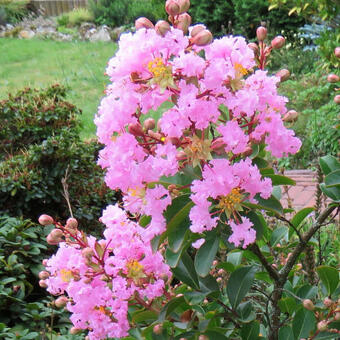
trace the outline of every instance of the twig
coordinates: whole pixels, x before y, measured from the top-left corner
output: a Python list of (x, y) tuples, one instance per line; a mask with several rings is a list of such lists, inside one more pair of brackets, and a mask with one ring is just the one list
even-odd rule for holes
[(67, 203), (70, 214), (71, 217), (73, 218), (72, 208), (70, 203), (70, 199), (68, 190), (68, 186), (67, 181), (69, 177), (69, 165), (68, 165), (65, 173), (65, 177), (61, 179), (61, 181), (63, 188), (63, 195)]

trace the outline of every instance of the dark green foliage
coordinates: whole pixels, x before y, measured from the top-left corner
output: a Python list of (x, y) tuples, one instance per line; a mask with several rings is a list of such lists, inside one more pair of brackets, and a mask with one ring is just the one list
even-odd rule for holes
[(155, 22), (161, 19), (165, 18), (164, 1), (160, 0), (102, 0), (94, 1), (90, 0), (90, 6), (95, 18), (95, 22), (99, 24), (104, 24), (115, 27), (126, 25), (133, 25), (136, 18), (144, 16)]
[[(85, 142), (81, 141), (75, 128), (76, 122), (76, 115), (81, 112), (70, 104), (64, 101), (62, 97), (65, 93), (64, 89), (58, 86), (53, 86), (48, 89), (42, 91), (41, 101), (38, 92), (27, 90), (2, 102), (0, 106), (0, 113), (5, 111), (7, 118), (13, 115), (17, 119), (8, 120), (6, 145), (4, 141), (5, 133), (0, 140), (0, 144), (5, 148), (7, 144), (11, 145), (10, 154), (8, 150), (6, 156), (0, 163), (0, 212), (15, 216), (22, 216), (36, 221), (40, 214), (47, 213), (64, 221), (70, 214), (63, 190), (62, 181), (65, 177), (74, 216), (79, 219), (81, 226), (84, 230), (100, 230), (101, 225), (98, 221), (102, 210), (106, 205), (115, 202), (114, 192), (108, 189), (103, 182), (103, 171), (95, 164), (100, 146), (96, 141)], [(49, 105), (41, 105), (35, 111), (36, 103), (45, 101)], [(30, 129), (24, 125), (25, 121), (29, 122)]]
[(254, 38), (256, 33), (256, 29), (261, 23), (261, 21), (266, 21), (269, 28), (269, 35), (272, 36), (281, 33), (284, 29), (285, 35), (290, 35), (303, 25), (305, 20), (296, 16), (289, 16), (286, 10), (279, 9), (268, 11), (269, 3), (267, 0), (218, 0), (214, 1), (204, 0), (192, 0), (189, 12), (193, 18), (193, 23), (200, 22), (204, 22), (211, 31), (216, 34), (227, 33), (241, 34), (250, 39)]
[(0, 25), (4, 25), (7, 23), (11, 23), (13, 24), (18, 22), (24, 18), (28, 13), (28, 1), (26, 0), (0, 0)]
[[(51, 323), (53, 317), (54, 330), (58, 331), (62, 328), (69, 328), (68, 313), (56, 310), (46, 305), (50, 298), (47, 299), (45, 289), (40, 288), (38, 284), (38, 273), (45, 268), (40, 264), (44, 258), (51, 255), (51, 247), (46, 244), (45, 238), (51, 228), (44, 228), (29, 221), (5, 216), (0, 217), (0, 296), (0, 339), (38, 339), (40, 334), (45, 338), (43, 335), (49, 332), (48, 327)], [(2, 334), (6, 334), (5, 338), (1, 337)], [(17, 333), (18, 337), (13, 336)]]

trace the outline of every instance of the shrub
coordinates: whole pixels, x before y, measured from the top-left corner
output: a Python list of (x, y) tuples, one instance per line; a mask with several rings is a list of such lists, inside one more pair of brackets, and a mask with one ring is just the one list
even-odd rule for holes
[[(48, 211), (64, 219), (70, 215), (66, 199), (63, 195), (62, 179), (67, 175), (67, 182), (71, 205), (75, 216), (80, 219), (82, 224), (94, 229), (99, 225), (97, 218), (107, 201), (114, 201), (114, 193), (106, 188), (102, 179), (103, 172), (98, 166), (94, 165), (99, 147), (96, 141), (82, 142), (76, 129), (76, 115), (80, 114), (80, 110), (62, 99), (66, 90), (59, 86), (53, 86), (40, 92), (27, 89), (0, 103), (0, 113), (7, 118), (7, 130), (2, 132), (0, 143), (8, 155), (0, 163), (0, 211), (14, 216), (22, 216), (36, 221), (41, 211)], [(12, 144), (11, 149), (7, 146)]]
[(76, 8), (72, 11), (68, 13), (69, 23), (70, 26), (77, 26), (81, 24), (83, 22), (89, 22), (93, 21), (93, 15), (88, 9), (84, 8)]
[(133, 24), (136, 18), (143, 16), (148, 17), (151, 21), (155, 21), (165, 16), (164, 3), (162, 0), (114, 0), (100, 0), (98, 1), (90, 1), (90, 7), (94, 14), (96, 23), (109, 25), (114, 27)]
[(28, 14), (27, 5), (29, 1), (27, 0), (0, 0), (0, 25), (2, 25), (8, 23), (15, 23), (21, 20)]

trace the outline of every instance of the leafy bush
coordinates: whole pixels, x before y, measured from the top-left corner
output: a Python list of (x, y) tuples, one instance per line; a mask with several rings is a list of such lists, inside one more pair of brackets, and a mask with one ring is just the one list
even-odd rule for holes
[(7, 339), (35, 339), (39, 338), (39, 334), (45, 334), (50, 327), (59, 332), (63, 329), (63, 333), (66, 333), (69, 327), (69, 323), (67, 319), (68, 313), (56, 310), (45, 304), (52, 300), (46, 297), (46, 292), (38, 286), (38, 273), (44, 268), (40, 262), (49, 255), (47, 249), (45, 238), (51, 228), (44, 228), (31, 222), (30, 220), (24, 220), (1, 215), (0, 220), (0, 309), (0, 337), (5, 335)]
[(97, 220), (102, 208), (110, 201), (114, 201), (114, 193), (107, 189), (102, 179), (103, 172), (95, 163), (99, 147), (96, 141), (82, 142), (76, 129), (76, 115), (81, 112), (70, 104), (64, 101), (65, 89), (59, 86), (53, 86), (40, 92), (28, 89), (19, 93), (0, 103), (0, 115), (2, 122), (7, 118), (6, 129), (1, 133), (0, 144), (7, 154), (0, 164), (0, 212), (36, 220), (41, 213), (46, 211), (65, 220), (70, 215), (67, 203), (63, 193), (62, 179), (67, 175), (67, 182), (71, 205), (74, 214), (86, 228), (94, 228), (101, 226)]
[(99, 0), (97, 1), (90, 1), (90, 7), (93, 13), (97, 24), (105, 24), (114, 27), (133, 24), (136, 18), (143, 16), (148, 17), (151, 21), (155, 21), (165, 16), (164, 5), (164, 1), (160, 0)]
[(0, 0), (0, 25), (3, 25), (7, 23), (15, 23), (21, 20), (28, 14), (27, 5), (29, 1), (27, 0)]
[(68, 13), (69, 21), (69, 25), (71, 26), (75, 26), (79, 25), (83, 22), (89, 22), (93, 21), (93, 15), (88, 9), (84, 8), (76, 8), (72, 11)]

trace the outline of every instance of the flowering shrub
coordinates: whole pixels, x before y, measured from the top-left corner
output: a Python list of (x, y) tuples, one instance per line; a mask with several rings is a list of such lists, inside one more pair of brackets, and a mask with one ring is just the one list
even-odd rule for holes
[[(290, 222), (276, 197), (279, 184), (295, 184), (290, 178), (276, 175), (265, 158), (286, 156), (297, 152), (302, 144), (282, 122), (294, 119), (296, 112), (286, 110), (287, 99), (277, 94), (277, 84), (288, 76), (286, 71), (270, 77), (264, 69), (270, 52), (283, 46), (285, 39), (278, 35), (269, 45), (265, 44), (266, 28), (260, 27), (257, 32), (259, 44), (247, 44), (243, 37), (225, 37), (213, 40), (211, 33), (202, 25), (190, 26), (189, 0), (167, 0), (166, 7), (170, 23), (161, 20), (154, 26), (147, 18), (136, 20), (136, 33), (122, 34), (117, 54), (108, 62), (107, 73), (111, 81), (95, 119), (99, 141), (105, 145), (97, 161), (106, 171), (105, 182), (112, 189), (120, 189), (123, 195), (122, 207), (109, 205), (100, 220), (106, 225), (103, 239), (97, 240), (79, 230), (77, 221), (71, 217), (64, 225), (43, 214), (38, 221), (44, 225), (56, 225), (46, 240), (51, 244), (59, 244), (59, 251), (44, 263), (46, 271), (40, 273), (40, 285), (59, 298), (54, 302), (69, 309), (74, 327), (71, 334), (87, 328), (89, 339), (128, 336), (128, 331), (137, 338), (226, 339), (232, 337), (247, 339), (278, 339), (280, 328), (297, 316), (313, 319), (304, 309), (287, 310), (284, 304), (289, 276), (301, 254), (309, 247), (308, 243), (337, 205), (330, 206), (305, 233), (298, 228), (313, 209), (299, 211)], [(326, 181), (324, 191), (331, 189), (335, 201), (339, 201), (337, 169), (340, 165), (332, 158), (326, 158), (324, 169), (332, 176), (331, 183)], [(306, 337), (317, 325), (308, 321), (302, 332), (297, 326), (285, 328), (281, 339)], [(289, 226), (269, 226), (262, 214), (266, 212)], [(306, 295), (295, 291), (301, 288), (301, 282), (292, 280), (291, 293), (301, 301)], [(263, 294), (253, 305), (246, 296), (251, 288)], [(157, 123), (149, 115), (155, 109), (163, 113)], [(247, 266), (240, 266), (243, 255), (249, 261)], [(330, 270), (319, 267), (320, 277)], [(283, 247), (280, 257), (276, 258), (279, 247)], [(280, 313), (289, 313), (288, 320)]]

